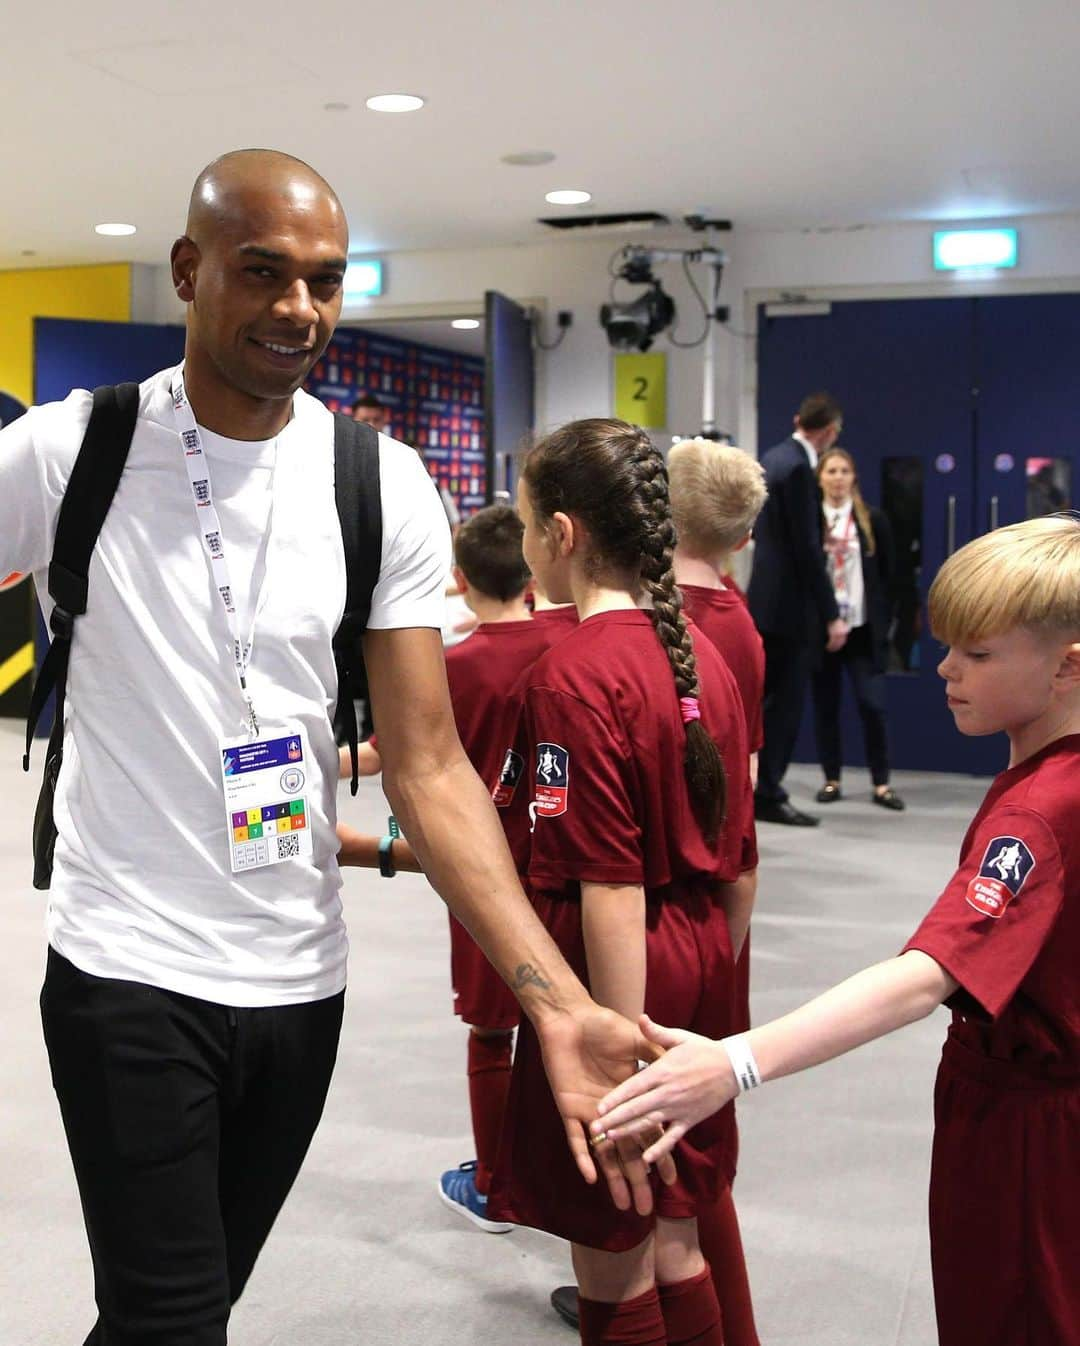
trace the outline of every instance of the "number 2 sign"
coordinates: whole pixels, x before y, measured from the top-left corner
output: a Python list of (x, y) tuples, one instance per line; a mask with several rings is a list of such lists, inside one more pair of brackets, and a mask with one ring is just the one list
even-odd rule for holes
[(666, 354), (662, 353), (643, 353), (615, 354), (614, 359), (614, 412), (616, 417), (649, 429), (664, 429), (667, 423), (666, 392)]

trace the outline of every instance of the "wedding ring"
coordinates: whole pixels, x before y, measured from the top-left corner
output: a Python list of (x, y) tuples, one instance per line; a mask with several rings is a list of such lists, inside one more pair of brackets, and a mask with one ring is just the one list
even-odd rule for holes
[(600, 1146), (608, 1139), (606, 1131), (602, 1131), (596, 1134), (589, 1133), (589, 1145), (594, 1148)]

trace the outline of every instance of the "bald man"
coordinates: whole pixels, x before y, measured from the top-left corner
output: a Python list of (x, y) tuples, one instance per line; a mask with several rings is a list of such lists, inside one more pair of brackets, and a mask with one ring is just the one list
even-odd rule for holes
[[(312, 168), (279, 152), (241, 151), (217, 159), (196, 180), (185, 232), (172, 249), (172, 280), (188, 311), (184, 362), (145, 381), (128, 462), (91, 565), (88, 611), (78, 622), (69, 676), (64, 760), (56, 792), (56, 844), (42, 1013), (49, 1060), (75, 1170), (93, 1259), (98, 1315), (85, 1346), (225, 1346), (228, 1318), (302, 1161), (322, 1110), (335, 1058), (347, 972), (338, 865), (361, 857), (336, 850), (334, 794), (338, 757), (326, 711), (337, 699), (331, 640), (344, 603), (346, 573), (333, 484), (333, 419), (300, 385), (328, 343), (340, 311), (349, 230), (338, 197)], [(597, 1098), (630, 1071), (643, 1045), (631, 1025), (593, 1004), (562, 960), (521, 892), (489, 796), (460, 749), (449, 704), (439, 634), (449, 550), (446, 519), (428, 472), (411, 448), (379, 438), (384, 550), (363, 649), (379, 724), (384, 789), (429, 878), (515, 991), (537, 1028), (580, 1167), (595, 1176), (582, 1128)], [(90, 414), (90, 394), (76, 390), (64, 402), (39, 407), (0, 433), (0, 573), (32, 569), (44, 585), (59, 505)], [(616, 1202), (650, 1204), (640, 1163), (601, 1159)]]

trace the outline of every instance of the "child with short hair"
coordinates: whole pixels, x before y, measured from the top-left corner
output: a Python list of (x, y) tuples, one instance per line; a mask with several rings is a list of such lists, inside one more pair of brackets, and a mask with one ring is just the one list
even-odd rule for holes
[[(479, 777), (490, 785), (499, 774), (504, 746), (501, 734), (505, 703), (516, 680), (553, 641), (549, 628), (532, 620), (524, 602), (531, 576), (522, 554), (523, 524), (508, 505), (492, 505), (473, 514), (456, 532), (454, 579), (479, 624), (466, 639), (446, 651), (447, 677), (459, 738)], [(487, 1219), (487, 1198), (510, 1080), (512, 1036), (519, 1019), (519, 1004), (460, 922), (450, 916), (451, 970), (455, 1013), (470, 1026), (467, 1059), (470, 1107), (477, 1158), (441, 1175), (438, 1192), (446, 1204), (488, 1232), (507, 1232), (511, 1225)]]
[[(746, 722), (752, 784), (756, 784), (757, 754), (763, 743), (764, 646), (743, 597), (725, 577), (731, 556), (746, 547), (767, 495), (764, 470), (755, 458), (733, 445), (700, 437), (678, 441), (667, 454), (671, 508), (677, 536), (674, 558), (675, 579), (684, 597), (688, 615), (721, 653), (737, 682)], [(757, 1346), (758, 1340), (738, 1218), (729, 1186), (713, 1208), (699, 1210), (698, 1223), (702, 1248), (712, 1270), (723, 1317), (726, 1346)], [(750, 1025), (749, 989), (751, 936), (749, 930), (736, 964), (734, 1032), (746, 1031)]]
[(674, 563), (676, 581), (683, 594), (688, 615), (721, 652), (736, 679), (744, 706), (750, 750), (754, 757), (751, 774), (756, 776), (756, 755), (763, 743), (762, 709), (765, 669), (764, 645), (741, 595), (724, 579), (729, 557), (746, 546), (767, 496), (764, 470), (751, 455), (732, 445), (701, 438), (679, 441), (668, 453), (671, 507), (677, 536)]
[(1080, 1339), (1080, 1217), (1077, 1213), (1080, 1142), (1080, 711), (1080, 517), (1058, 515), (1001, 528), (966, 545), (944, 564), (929, 593), (931, 630), (950, 646), (939, 668), (958, 729), (973, 736), (1006, 731), (1010, 742), (1009, 767), (994, 780), (965, 837), (956, 874), (898, 957), (868, 969), (779, 1020), (720, 1043), (648, 1024), (647, 1035), (669, 1051), (664, 1059), (622, 1085), (603, 1100), (593, 1134), (653, 1136), (657, 1124), (668, 1123), (665, 1135), (645, 1151), (646, 1160), (659, 1158), (685, 1131), (745, 1089), (820, 1063), (931, 1013), (943, 1001), (954, 1011), (935, 1090), (935, 1136), (930, 1188), (931, 1249), (940, 1346), (1075, 1346)]
[[(686, 622), (672, 569), (673, 538), (664, 461), (643, 430), (616, 420), (575, 421), (536, 445), (526, 460), (519, 487), (527, 560), (553, 602), (576, 602), (581, 623), (536, 662), (524, 693), (524, 723), (533, 783), (528, 878), (534, 905), (561, 948), (601, 1002), (631, 1016), (663, 1005), (688, 1028), (732, 1023), (733, 952), (745, 934), (746, 888), (752, 892), (756, 862), (745, 728), (735, 680), (714, 648)], [(653, 1215), (619, 1210), (563, 1160), (563, 1129), (546, 1082), (536, 1037), (523, 1022), (515, 1060), (511, 1095), (490, 1202), (491, 1216), (537, 1227), (571, 1241), (580, 1294), (580, 1334), (586, 1346), (634, 1342), (641, 1346), (722, 1345), (716, 1292), (698, 1245), (695, 1218), (699, 1201), (713, 1201), (729, 1176), (731, 1113), (712, 1119), (688, 1135), (676, 1155), (678, 1182), (657, 1189)]]

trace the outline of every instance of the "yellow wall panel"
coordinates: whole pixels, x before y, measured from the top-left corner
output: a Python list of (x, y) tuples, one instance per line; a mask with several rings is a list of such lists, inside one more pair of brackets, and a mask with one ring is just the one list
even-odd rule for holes
[(33, 318), (38, 317), (131, 321), (131, 269), (128, 263), (96, 266), (0, 271), (0, 376), (0, 389), (28, 405), (33, 401)]

